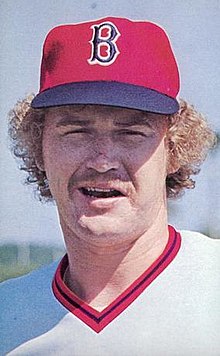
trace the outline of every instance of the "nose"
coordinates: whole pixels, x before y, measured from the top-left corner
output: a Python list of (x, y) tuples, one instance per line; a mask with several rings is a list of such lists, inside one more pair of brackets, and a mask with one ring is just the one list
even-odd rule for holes
[(102, 137), (95, 142), (91, 151), (91, 153), (90, 157), (87, 162), (87, 167), (88, 169), (92, 169), (100, 173), (104, 173), (109, 171), (112, 170), (116, 170), (118, 169), (120, 165), (119, 160), (117, 156), (116, 148), (114, 144), (110, 139)]

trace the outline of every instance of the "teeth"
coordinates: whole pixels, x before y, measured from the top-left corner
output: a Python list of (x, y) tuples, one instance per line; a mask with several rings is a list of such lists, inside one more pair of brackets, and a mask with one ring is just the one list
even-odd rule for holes
[(88, 190), (86, 191), (99, 192), (111, 192), (115, 190), (113, 189), (104, 189), (96, 188), (88, 187), (84, 189)]
[(80, 190), (84, 195), (89, 196), (95, 198), (106, 198), (122, 196), (124, 195), (119, 191), (114, 189), (106, 189), (90, 187), (83, 188), (84, 187), (80, 188)]

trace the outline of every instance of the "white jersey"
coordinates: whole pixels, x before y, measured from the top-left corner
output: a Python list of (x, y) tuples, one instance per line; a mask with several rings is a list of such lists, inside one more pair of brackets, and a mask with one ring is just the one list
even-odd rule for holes
[[(219, 248), (220, 241), (211, 239), (199, 233), (182, 231), (181, 236), (171, 227), (169, 241), (164, 251), (152, 265), (125, 291), (112, 303), (101, 312), (96, 311), (80, 299), (66, 287), (62, 278), (68, 263), (67, 257), (63, 258), (59, 265), (56, 263), (22, 277), (2, 283), (0, 290), (1, 326), (0, 355), (39, 355), (116, 356), (179, 356), (203, 356), (220, 355), (220, 270)], [(50, 286), (53, 279), (53, 287)]]

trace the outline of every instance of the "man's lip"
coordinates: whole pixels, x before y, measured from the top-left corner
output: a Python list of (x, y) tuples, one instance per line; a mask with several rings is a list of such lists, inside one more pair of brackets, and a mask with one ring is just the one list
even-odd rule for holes
[(77, 189), (77, 190), (85, 203), (86, 201), (86, 205), (87, 203), (89, 207), (97, 209), (102, 209), (107, 210), (113, 207), (121, 201), (127, 198), (123, 195), (121, 195), (113, 197), (99, 197), (91, 196), (83, 194), (82, 190), (81, 189)]

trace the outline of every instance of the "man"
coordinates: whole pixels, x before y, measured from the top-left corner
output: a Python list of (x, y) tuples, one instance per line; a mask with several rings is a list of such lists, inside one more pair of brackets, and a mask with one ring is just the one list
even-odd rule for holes
[(30, 97), (19, 103), (11, 113), (10, 132), (14, 145), (14, 154), (23, 160), (23, 169), (29, 173), (28, 182), (36, 183), (41, 199), (55, 200), (66, 245), (67, 253), (58, 265), (54, 264), (16, 280), (3, 283), (1, 292), (2, 298), (1, 304), (4, 333), (2, 347), (3, 353), (26, 355), (178, 355), (219, 355), (219, 323), (218, 304), (219, 282), (217, 253), (218, 243), (198, 233), (178, 232), (167, 223), (167, 197), (179, 196), (184, 188), (194, 188), (194, 183), (190, 176), (198, 172), (198, 168), (215, 142), (215, 137), (202, 116), (184, 101), (178, 101), (176, 97), (179, 91), (179, 75), (177, 65), (167, 36), (161, 28), (147, 21), (137, 22), (119, 18), (106, 18), (81, 24), (59, 26), (51, 31), (45, 40), (41, 70), (41, 86), (39, 94), (35, 98)]

